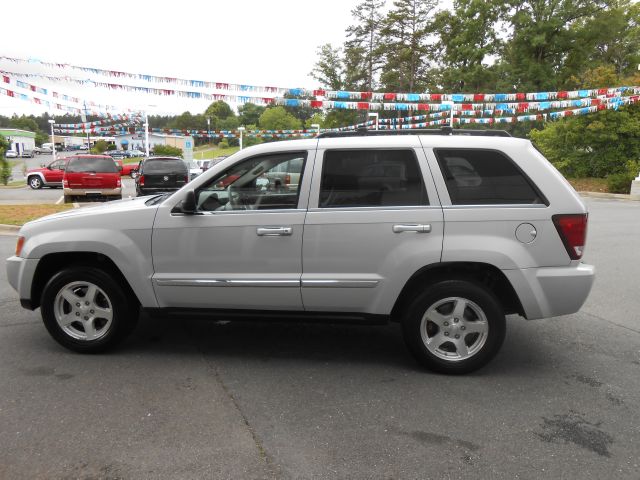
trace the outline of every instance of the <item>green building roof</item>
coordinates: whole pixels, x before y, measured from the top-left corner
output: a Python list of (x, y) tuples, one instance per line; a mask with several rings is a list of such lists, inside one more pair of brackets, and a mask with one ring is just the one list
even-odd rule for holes
[(25, 130), (17, 129), (8, 129), (0, 128), (0, 135), (6, 137), (12, 136), (13, 137), (24, 137), (35, 138), (36, 134), (33, 132)]

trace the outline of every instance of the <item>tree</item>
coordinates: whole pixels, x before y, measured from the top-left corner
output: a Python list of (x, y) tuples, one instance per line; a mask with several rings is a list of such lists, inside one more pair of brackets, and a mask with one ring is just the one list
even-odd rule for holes
[(573, 72), (566, 69), (567, 53), (575, 49), (580, 30), (586, 19), (591, 18), (613, 0), (512, 0), (511, 9), (506, 12), (504, 17), (512, 31), (511, 37), (507, 43), (502, 60), (508, 83), (513, 87), (528, 91), (541, 91), (558, 89)]
[(154, 155), (159, 156), (167, 156), (178, 157), (182, 158), (184, 152), (180, 148), (168, 145), (156, 145), (153, 147)]
[(530, 134), (532, 140), (542, 152), (561, 172), (570, 177), (606, 177), (613, 174), (638, 173), (640, 164), (640, 105), (634, 104), (622, 108), (618, 111), (609, 110), (578, 117), (571, 117), (546, 124), (544, 130), (532, 130)]
[(235, 115), (233, 110), (225, 101), (219, 100), (210, 104), (207, 108), (204, 113), (205, 116), (215, 117), (222, 120)]
[(277, 107), (269, 108), (260, 116), (259, 122), (260, 128), (268, 130), (289, 130), (302, 129), (302, 122), (286, 111), (284, 107), (278, 105)]
[(109, 145), (106, 141), (101, 139), (101, 140), (96, 141), (93, 148), (92, 147), (92, 152), (99, 154), (103, 153), (109, 149)]
[(249, 102), (238, 107), (239, 115), (239, 125), (253, 125), (257, 124), (260, 116), (265, 110), (265, 107), (254, 104)]
[(445, 91), (469, 92), (494, 91), (497, 74), (495, 65), (490, 65), (492, 58), (499, 54), (502, 43), (498, 36), (498, 21), (505, 2), (498, 0), (454, 0), (453, 11), (445, 10), (437, 14), (434, 21), (434, 33), (439, 39), (435, 48), (440, 65), (438, 83)]
[(344, 51), (345, 81), (348, 90), (361, 90), (372, 91), (376, 83), (375, 76), (382, 64), (382, 57), (380, 53), (380, 32), (382, 24), (382, 15), (380, 11), (385, 4), (385, 0), (365, 0), (350, 12), (356, 21), (355, 25), (349, 26), (346, 31), (348, 39), (345, 43)]
[(344, 85), (343, 72), (344, 67), (341, 57), (341, 50), (338, 48), (333, 48), (331, 44), (324, 44), (318, 48), (318, 53), (319, 58), (310, 74), (313, 78), (317, 80), (322, 87), (331, 90), (342, 90)]
[(384, 21), (381, 31), (380, 51), (384, 56), (385, 64), (382, 69), (381, 82), (386, 91), (405, 92), (413, 92), (423, 90), (427, 83), (427, 59), (432, 51), (427, 41), (432, 27), (432, 14), (437, 4), (437, 0), (394, 0), (393, 4), (394, 8), (390, 11)]
[(0, 136), (0, 180), (3, 185), (7, 185), (9, 180), (11, 176), (11, 166), (5, 157), (5, 153), (9, 148), (9, 142), (2, 136)]

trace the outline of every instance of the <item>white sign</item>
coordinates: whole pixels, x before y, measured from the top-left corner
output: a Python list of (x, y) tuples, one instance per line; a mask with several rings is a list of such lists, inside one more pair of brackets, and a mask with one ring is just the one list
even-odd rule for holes
[(189, 161), (189, 162), (193, 160), (193, 143), (192, 139), (185, 139), (184, 143), (183, 154), (183, 158), (185, 161)]

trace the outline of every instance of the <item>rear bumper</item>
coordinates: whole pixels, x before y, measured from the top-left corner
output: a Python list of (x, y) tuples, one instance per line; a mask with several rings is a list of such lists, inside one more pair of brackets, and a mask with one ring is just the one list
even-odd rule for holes
[(64, 196), (97, 196), (122, 197), (122, 188), (106, 189), (78, 189), (64, 188)]
[(536, 268), (516, 270), (503, 270), (504, 275), (508, 278), (519, 297), (528, 320), (571, 314), (577, 312), (585, 302), (592, 287), (595, 277), (595, 267), (591, 265), (580, 264), (576, 266), (562, 267)]

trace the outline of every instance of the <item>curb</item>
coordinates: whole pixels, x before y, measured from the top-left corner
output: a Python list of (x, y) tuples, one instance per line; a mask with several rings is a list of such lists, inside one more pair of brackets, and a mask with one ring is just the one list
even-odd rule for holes
[(17, 235), (18, 231), (20, 230), (21, 226), (2, 224), (0, 224), (0, 235)]
[(640, 196), (636, 195), (622, 194), (618, 194), (598, 192), (583, 192), (578, 192), (580, 196), (594, 198), (613, 199), (631, 201), (640, 201)]

